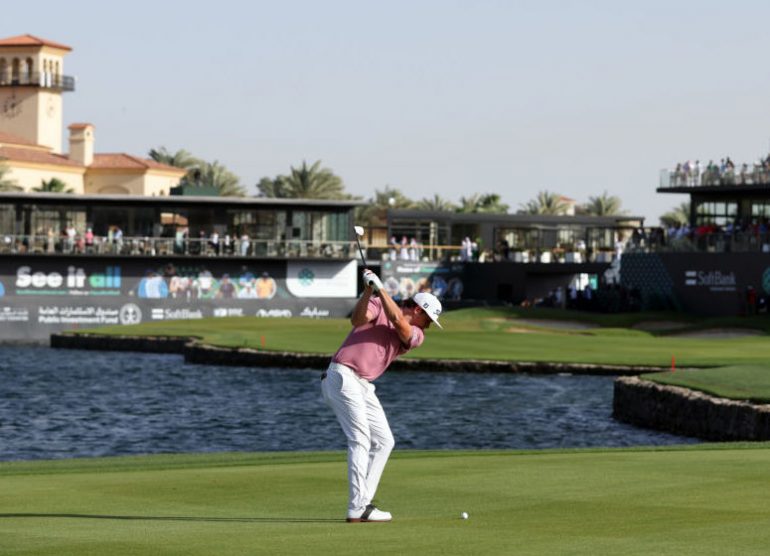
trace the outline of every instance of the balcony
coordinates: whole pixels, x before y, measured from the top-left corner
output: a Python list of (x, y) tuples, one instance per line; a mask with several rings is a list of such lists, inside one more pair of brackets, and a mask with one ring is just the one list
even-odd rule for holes
[(44, 73), (37, 73), (14, 75), (0, 75), (0, 87), (31, 87), (49, 89), (66, 92), (71, 92), (75, 90), (75, 78), (71, 76), (59, 75), (46, 72)]
[(659, 190), (671, 190), (676, 189), (680, 190), (697, 187), (746, 186), (762, 186), (770, 184), (770, 165), (764, 163), (754, 165), (742, 164), (740, 168), (730, 167), (724, 169), (715, 167), (702, 169), (698, 168), (693, 169), (678, 167), (674, 169), (664, 169), (660, 171)]

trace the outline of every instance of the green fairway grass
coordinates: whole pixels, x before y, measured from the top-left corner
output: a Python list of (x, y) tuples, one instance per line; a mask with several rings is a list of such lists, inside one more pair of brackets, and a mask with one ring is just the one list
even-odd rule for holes
[[(680, 366), (714, 366), (744, 364), (762, 364), (770, 359), (770, 338), (764, 335), (737, 339), (709, 339), (684, 338), (628, 328), (640, 322), (664, 319), (670, 321), (676, 317), (666, 314), (597, 315), (576, 312), (495, 308), (476, 308), (449, 312), (442, 316), (443, 330), (430, 328), (424, 346), (406, 355), (415, 358), (469, 359), (662, 366), (669, 367), (673, 355)], [(197, 337), (207, 344), (225, 347), (246, 347), (268, 350), (333, 354), (351, 328), (347, 319), (271, 319), (245, 317), (195, 320), (151, 322), (132, 326), (103, 327), (82, 332), (105, 334)], [(744, 326), (764, 330), (765, 322), (754, 319), (714, 319), (707, 321), (693, 321), (678, 316), (687, 331), (713, 326)], [(574, 330), (538, 326), (517, 322), (521, 318), (555, 318), (594, 323), (598, 328)]]
[(757, 403), (770, 403), (770, 365), (748, 365), (744, 366), (731, 366), (707, 369), (687, 369), (671, 372), (647, 374), (641, 377), (658, 383), (684, 387), (701, 391), (716, 396), (730, 399), (751, 401)]
[[(339, 452), (312, 453), (179, 455), (0, 464), (0, 552), (4, 555), (147, 555), (312, 554), (316, 555), (553, 554), (766, 554), (770, 539), (767, 471), (770, 467), (770, 449), (766, 444), (654, 449), (520, 452), (396, 452), (386, 471), (378, 495), (382, 507), (395, 515), (392, 524), (348, 524), (344, 522), (347, 489), (345, 455)], [(464, 510), (471, 515), (467, 522), (459, 518)]]

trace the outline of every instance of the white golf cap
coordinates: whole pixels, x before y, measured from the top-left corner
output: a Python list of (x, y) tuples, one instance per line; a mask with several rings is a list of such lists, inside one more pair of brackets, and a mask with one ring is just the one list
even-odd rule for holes
[(437, 297), (432, 294), (425, 292), (421, 292), (414, 295), (411, 299), (419, 306), (420, 306), (431, 319), (439, 328), (443, 328), (438, 319), (442, 311), (442, 306)]

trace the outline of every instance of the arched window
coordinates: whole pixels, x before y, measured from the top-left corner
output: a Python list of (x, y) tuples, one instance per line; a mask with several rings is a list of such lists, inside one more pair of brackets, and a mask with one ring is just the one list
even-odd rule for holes
[(34, 62), (32, 58), (27, 58), (25, 62), (25, 72), (24, 79), (25, 83), (31, 83), (33, 78)]
[(8, 77), (7, 73), (8, 67), (7, 62), (4, 58), (0, 58), (0, 84), (6, 84), (8, 81)]
[(13, 84), (18, 84), (20, 75), (20, 62), (18, 58), (14, 58), (12, 62), (11, 75), (11, 80)]
[(60, 72), (59, 61), (55, 61), (55, 66), (53, 71), (54, 75), (54, 82), (58, 87), (61, 83), (61, 77)]

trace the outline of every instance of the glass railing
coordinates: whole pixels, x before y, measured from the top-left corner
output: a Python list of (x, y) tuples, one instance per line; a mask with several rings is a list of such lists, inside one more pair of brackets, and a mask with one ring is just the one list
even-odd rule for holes
[(209, 239), (180, 239), (160, 237), (125, 237), (121, 238), (95, 237), (91, 241), (79, 236), (73, 239), (57, 237), (17, 235), (1, 235), (0, 240), (0, 253), (13, 254), (115, 255), (126, 256), (201, 256), (287, 258), (299, 257), (318, 258), (351, 259), (357, 255), (356, 242), (342, 241), (318, 241), (290, 240), (286, 241), (234, 239), (228, 242), (223, 239), (213, 242)]
[[(394, 249), (389, 246), (361, 243), (367, 261), (389, 261), (402, 263), (435, 262), (477, 262), (481, 263), (504, 262), (531, 264), (558, 264), (611, 263), (620, 253), (635, 252), (770, 252), (770, 232), (763, 227), (754, 226), (749, 229), (738, 231), (713, 230), (705, 227), (689, 229), (640, 228), (627, 235), (614, 246), (599, 244), (567, 243), (550, 246), (539, 245), (489, 248), (482, 247), (469, 253), (464, 252), (461, 245), (420, 245), (414, 248)], [(358, 259), (359, 254), (356, 242), (345, 241), (273, 240), (254, 240), (232, 239), (229, 243), (221, 239), (215, 244), (208, 239), (178, 239), (161, 237), (125, 237), (121, 239), (98, 237), (88, 242), (82, 237), (73, 238), (0, 234), (0, 254), (29, 255), (53, 255), (175, 257), (195, 256), (208, 257), (302, 258)]]
[(659, 188), (714, 186), (735, 185), (758, 185), (770, 184), (770, 168), (764, 165), (756, 164), (752, 166), (744, 165), (738, 168), (733, 167), (722, 170), (715, 168), (702, 170), (670, 169), (664, 169), (660, 171), (659, 182)]

